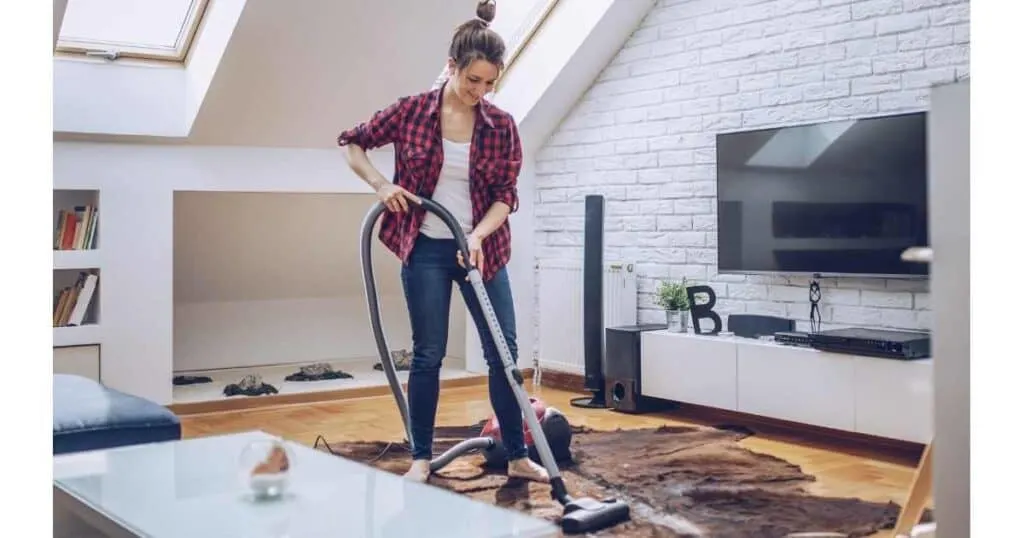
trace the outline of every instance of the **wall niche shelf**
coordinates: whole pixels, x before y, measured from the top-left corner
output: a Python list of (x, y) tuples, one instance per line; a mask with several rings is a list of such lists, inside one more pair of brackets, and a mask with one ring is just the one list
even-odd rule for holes
[(53, 253), (53, 269), (57, 270), (70, 269), (97, 269), (101, 268), (100, 252), (97, 248), (87, 250), (55, 250)]
[(53, 293), (52, 297), (53, 319), (53, 372), (81, 375), (100, 381), (99, 359), (103, 328), (100, 324), (100, 279), (102, 268), (101, 252), (99, 248), (99, 224), (100, 192), (96, 189), (53, 189), (53, 234), (52, 238), (53, 260)]
[(88, 324), (80, 326), (53, 327), (53, 347), (65, 347), (100, 344), (101, 338), (101, 327), (97, 324)]

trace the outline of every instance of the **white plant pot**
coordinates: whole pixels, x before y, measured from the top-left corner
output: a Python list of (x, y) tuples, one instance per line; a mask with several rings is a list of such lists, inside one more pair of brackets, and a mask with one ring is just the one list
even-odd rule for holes
[(675, 332), (680, 333), (687, 332), (688, 328), (688, 311), (683, 311), (675, 310), (677, 311), (665, 310), (666, 314), (667, 330), (670, 332)]

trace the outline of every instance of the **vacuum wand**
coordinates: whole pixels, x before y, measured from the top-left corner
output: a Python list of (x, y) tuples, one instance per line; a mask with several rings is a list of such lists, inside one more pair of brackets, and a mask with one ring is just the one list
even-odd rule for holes
[(386, 208), (382, 203), (376, 203), (365, 216), (361, 227), (360, 258), (363, 273), (364, 289), (368, 304), (370, 322), (375, 337), (375, 341), (384, 371), (395, 398), (406, 433), (407, 439), (411, 442), (412, 438), (407, 399), (403, 391), (392, 361), (381, 323), (379, 301), (374, 278), (371, 255), (372, 250), (373, 230), (380, 216)]
[[(513, 391), (532, 437), (540, 459), (550, 478), (552, 498), (563, 505), (564, 511), (561, 523), (564, 531), (571, 533), (583, 533), (595, 531), (629, 519), (629, 506), (618, 499), (597, 500), (590, 498), (573, 499), (569, 494), (541, 425), (533, 410), (531, 401), (523, 386), (523, 376), (515, 362), (488, 295), (479, 269), (472, 264), (467, 239), (454, 216), (444, 207), (428, 198), (420, 197), (420, 206), (438, 216), (451, 230), (463, 259), (472, 288), (482, 308), (489, 331), (495, 343), (501, 359), (505, 376)], [(370, 260), (370, 251), (374, 225), (386, 207), (378, 202), (365, 217), (362, 228), (361, 256), (366, 294), (378, 350), (384, 363), (384, 369), (396, 399), (408, 437), (412, 439), (406, 398), (397, 379), (380, 323), (379, 308)], [(431, 463), (432, 468), (443, 466), (457, 452), (465, 451), (469, 446), (463, 447), (459, 445), (485, 442), (471, 438), (450, 449)]]

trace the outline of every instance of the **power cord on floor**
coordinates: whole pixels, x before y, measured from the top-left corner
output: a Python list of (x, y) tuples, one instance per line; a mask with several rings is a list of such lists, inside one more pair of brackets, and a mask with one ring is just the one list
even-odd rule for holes
[(818, 280), (820, 274), (815, 274), (810, 282), (809, 289), (810, 313), (810, 333), (817, 334), (821, 328), (821, 318), (818, 304), (821, 298), (821, 292)]
[[(410, 451), (406, 443), (401, 443), (389, 442), (384, 448), (384, 449), (366, 463), (370, 463), (378, 461), (394, 448), (400, 448), (407, 452)], [(327, 451), (336, 456), (342, 455), (334, 450), (322, 435), (318, 435), (314, 443), (313, 448), (318, 449), (321, 444), (327, 449)]]
[(331, 454), (337, 455), (337, 453), (331, 448), (329, 444), (326, 440), (322, 435), (318, 435), (314, 443), (313, 448), (315, 450), (320, 448), (321, 443), (327, 448), (328, 452), (333, 453)]

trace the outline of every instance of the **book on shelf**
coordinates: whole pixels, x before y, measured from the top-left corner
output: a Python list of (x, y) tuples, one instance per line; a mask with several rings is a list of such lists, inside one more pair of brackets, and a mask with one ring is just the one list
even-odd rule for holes
[(79, 250), (96, 248), (96, 232), (98, 221), (98, 208), (93, 205), (74, 206), (73, 210), (61, 209), (58, 214), (54, 240), (54, 250)]
[(83, 324), (89, 308), (95, 295), (99, 277), (96, 273), (82, 271), (73, 285), (64, 287), (57, 291), (54, 298), (53, 327), (79, 326)]

